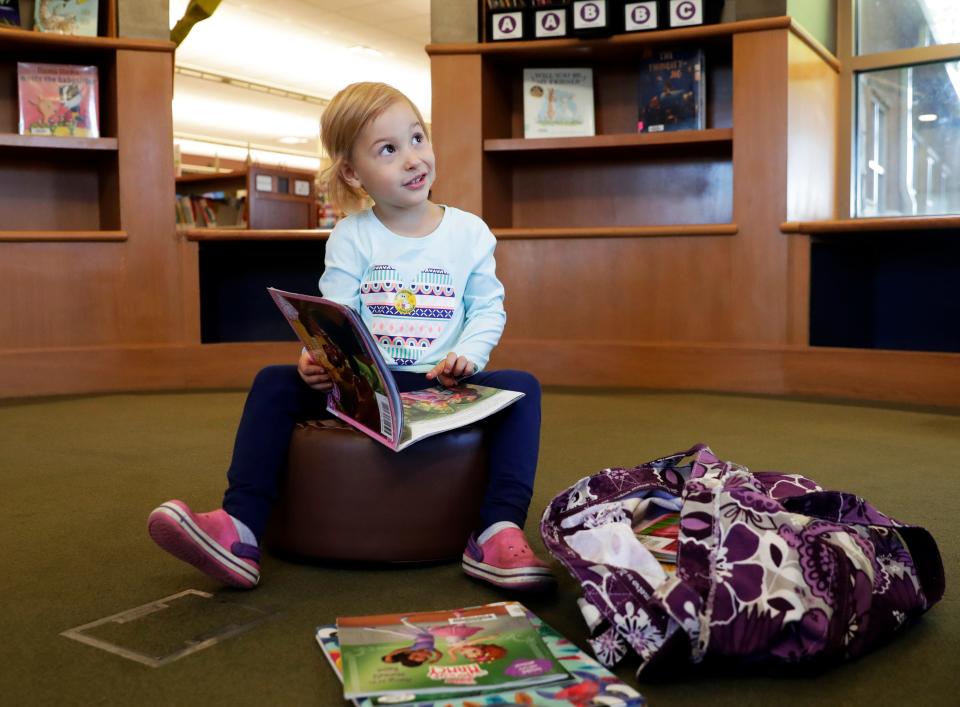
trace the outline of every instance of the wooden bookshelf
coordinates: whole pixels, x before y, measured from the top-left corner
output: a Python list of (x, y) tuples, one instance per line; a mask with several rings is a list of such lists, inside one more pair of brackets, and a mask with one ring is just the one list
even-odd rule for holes
[[(456, 159), (457, 173), (446, 172), (435, 188), (436, 199), (482, 215), (498, 237), (497, 266), (508, 293), (508, 326), (491, 364), (533, 370), (545, 383), (725, 390), (960, 404), (960, 380), (944, 386), (944, 373), (960, 364), (960, 355), (927, 350), (899, 351), (811, 346), (811, 298), (824, 299), (812, 275), (821, 246), (813, 240), (850, 241), (854, 249), (883, 233), (909, 232), (870, 251), (871, 265), (860, 266), (865, 278), (889, 265), (914, 233), (922, 236), (934, 254), (958, 223), (951, 219), (833, 221), (839, 62), (790, 17), (781, 17), (671, 30), (635, 33), (602, 38), (429, 45), (433, 78), (433, 134), (440, 165)], [(700, 47), (706, 56), (706, 130), (636, 135), (638, 62), (646, 48)], [(530, 140), (523, 137), (522, 69), (538, 67), (593, 68), (596, 136)]]
[(794, 233), (814, 235), (825, 234), (865, 234), (883, 232), (917, 232), (951, 230), (960, 229), (960, 216), (952, 215), (938, 216), (882, 217), (802, 222), (783, 222), (780, 228), (783, 233)]
[(0, 147), (55, 150), (89, 150), (116, 151), (118, 147), (118, 139), (112, 138), (61, 137), (26, 135), (0, 134)]
[(226, 229), (218, 228), (199, 228), (195, 229), (179, 229), (179, 234), (185, 239), (192, 242), (213, 241), (221, 242), (228, 241), (325, 241), (329, 236), (332, 229), (317, 229), (313, 230), (295, 229), (257, 229), (235, 228)]
[(484, 151), (489, 153), (512, 152), (527, 152), (545, 150), (557, 153), (567, 150), (586, 151), (621, 150), (635, 150), (639, 151), (666, 146), (678, 149), (684, 145), (694, 145), (699, 147), (713, 143), (732, 145), (733, 131), (729, 128), (715, 128), (700, 130), (692, 130), (647, 134), (630, 133), (601, 135), (584, 137), (540, 138), (528, 139), (524, 138), (484, 139)]
[[(222, 173), (184, 175), (176, 178), (176, 194), (197, 196), (212, 192), (236, 193), (243, 190), (245, 202), (243, 209), (247, 216), (247, 227), (256, 230), (280, 230), (315, 229), (317, 224), (315, 174), (307, 171), (253, 164), (245, 169)], [(298, 183), (305, 186), (306, 193), (296, 194), (294, 186)], [(235, 223), (221, 223), (218, 219), (218, 224), (208, 229)]]
[[(184, 340), (184, 312), (181, 302), (181, 256), (174, 236), (173, 209), (172, 119), (173, 43), (103, 36), (76, 37), (0, 28), (0, 214), (0, 293), (13, 315), (0, 318), (0, 397), (13, 389), (43, 391), (45, 373), (31, 369), (29, 361), (59, 352), (72, 363), (74, 383), (54, 375), (55, 385), (65, 391), (81, 389), (84, 350), (114, 351), (134, 343), (148, 347)], [(100, 138), (19, 136), (17, 70), (18, 61), (97, 66)], [(116, 34), (116, 20), (101, 14), (101, 31)], [(101, 10), (112, 16), (116, 3), (104, 3)], [(122, 357), (111, 364), (122, 367)]]
[(717, 236), (733, 236), (737, 234), (738, 228), (736, 224), (700, 224), (702, 225), (683, 226), (669, 225), (637, 227), (614, 227), (558, 228), (505, 228), (493, 230), (494, 235), (500, 240), (572, 239), (627, 238), (647, 238)]

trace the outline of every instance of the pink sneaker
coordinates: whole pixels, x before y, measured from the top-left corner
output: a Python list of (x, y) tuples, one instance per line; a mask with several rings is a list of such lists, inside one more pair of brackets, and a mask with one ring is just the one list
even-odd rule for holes
[(535, 556), (522, 531), (516, 527), (506, 527), (496, 533), (482, 544), (478, 544), (475, 535), (471, 536), (462, 556), (462, 568), (467, 575), (487, 582), (501, 588), (525, 590), (542, 590), (553, 586), (555, 580), (548, 565)]
[(171, 500), (152, 511), (148, 519), (148, 530), (151, 537), (159, 546), (179, 559), (195, 567), (205, 574), (230, 586), (248, 589), (257, 585), (260, 574), (260, 550), (256, 546), (240, 542), (238, 533), (230, 516), (222, 509), (207, 513), (195, 514), (183, 501)]

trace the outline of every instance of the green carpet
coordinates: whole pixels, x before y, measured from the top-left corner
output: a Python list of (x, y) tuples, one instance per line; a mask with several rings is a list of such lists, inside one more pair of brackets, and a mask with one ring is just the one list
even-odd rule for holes
[[(244, 393), (217, 393), (114, 395), (0, 403), (0, 594), (3, 600), (0, 660), (0, 703), (15, 705), (340, 705), (339, 686), (312, 639), (312, 627), (341, 615), (445, 608), (497, 600), (504, 597), (464, 578), (456, 564), (395, 568), (304, 565), (266, 556), (261, 586), (253, 592), (225, 591), (155, 548), (145, 532), (145, 517), (158, 503), (176, 496), (201, 509), (218, 506)], [(909, 409), (738, 396), (550, 389), (545, 396), (541, 463), (528, 528), (533, 535), (542, 509), (557, 491), (606, 466), (632, 465), (706, 441), (719, 456), (759, 469), (804, 473), (828, 487), (859, 493), (891, 516), (928, 527), (939, 543), (947, 574), (946, 599), (892, 643), (859, 660), (814, 677), (784, 678), (709, 673), (690, 667), (681, 679), (639, 685), (652, 705), (937, 705), (958, 703), (955, 682), (960, 650), (960, 614), (952, 584), (958, 568), (955, 506), (960, 493), (960, 415), (955, 411)], [(271, 615), (246, 632), (155, 669), (61, 636), (61, 632), (190, 589), (216, 593), (210, 604), (184, 605), (171, 617), (197, 615), (196, 641), (202, 641), (215, 623), (204, 605), (226, 615)], [(527, 602), (549, 623), (584, 647), (585, 628), (576, 607), (577, 585), (565, 574), (555, 595)], [(181, 626), (169, 636), (159, 615), (120, 628), (103, 626), (91, 631), (161, 653), (183, 638)], [(617, 674), (636, 685), (627, 665)]]

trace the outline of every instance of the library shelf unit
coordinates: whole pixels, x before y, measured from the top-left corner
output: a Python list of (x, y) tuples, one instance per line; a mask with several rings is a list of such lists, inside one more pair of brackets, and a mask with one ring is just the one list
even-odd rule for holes
[(176, 190), (178, 195), (199, 195), (212, 192), (243, 192), (247, 216), (246, 227), (255, 230), (315, 229), (317, 223), (315, 174), (305, 171), (256, 164), (252, 164), (243, 169), (224, 173), (192, 174), (176, 177)]
[[(950, 354), (810, 346), (811, 242), (805, 232), (781, 230), (781, 224), (817, 222), (833, 218), (839, 78), (839, 61), (789, 16), (679, 29), (618, 35), (606, 38), (428, 45), (433, 81), (432, 129), (440, 176), (434, 188), (435, 199), (480, 214), (498, 237), (498, 271), (507, 289), (508, 324), (492, 364), (533, 370), (546, 384), (630, 386), (826, 396), (960, 405), (960, 384), (938, 385), (958, 360)], [(706, 121), (705, 130), (636, 135), (638, 62), (648, 48), (701, 47), (705, 52)], [(522, 69), (592, 67), (594, 79), (595, 137), (523, 139)], [(891, 373), (905, 365), (923, 372), (904, 376)]]
[[(75, 37), (0, 27), (0, 265), (0, 294), (6, 303), (0, 322), (0, 397), (109, 389), (114, 375), (129, 389), (151, 384), (150, 365), (131, 366), (135, 373), (124, 372), (133, 350), (152, 351), (183, 342), (185, 327), (181, 293), (183, 273), (173, 225), (172, 86), (174, 45), (170, 42), (109, 36)], [(17, 62), (93, 65), (98, 69), (99, 138), (36, 137), (18, 135)], [(101, 32), (116, 35), (115, 3), (102, 3)]]

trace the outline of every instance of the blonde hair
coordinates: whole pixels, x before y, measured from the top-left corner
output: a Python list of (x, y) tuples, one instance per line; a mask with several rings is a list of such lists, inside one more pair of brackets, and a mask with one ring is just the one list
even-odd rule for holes
[(361, 82), (351, 84), (336, 94), (324, 111), (321, 117), (321, 143), (331, 163), (321, 174), (321, 182), (325, 185), (328, 200), (347, 214), (362, 209), (369, 197), (362, 188), (356, 188), (347, 183), (342, 175), (342, 167), (350, 160), (353, 148), (359, 134), (370, 121), (374, 120), (395, 103), (403, 101), (410, 105), (429, 140), (426, 124), (419, 110), (407, 96), (397, 89), (387, 84), (378, 82)]

